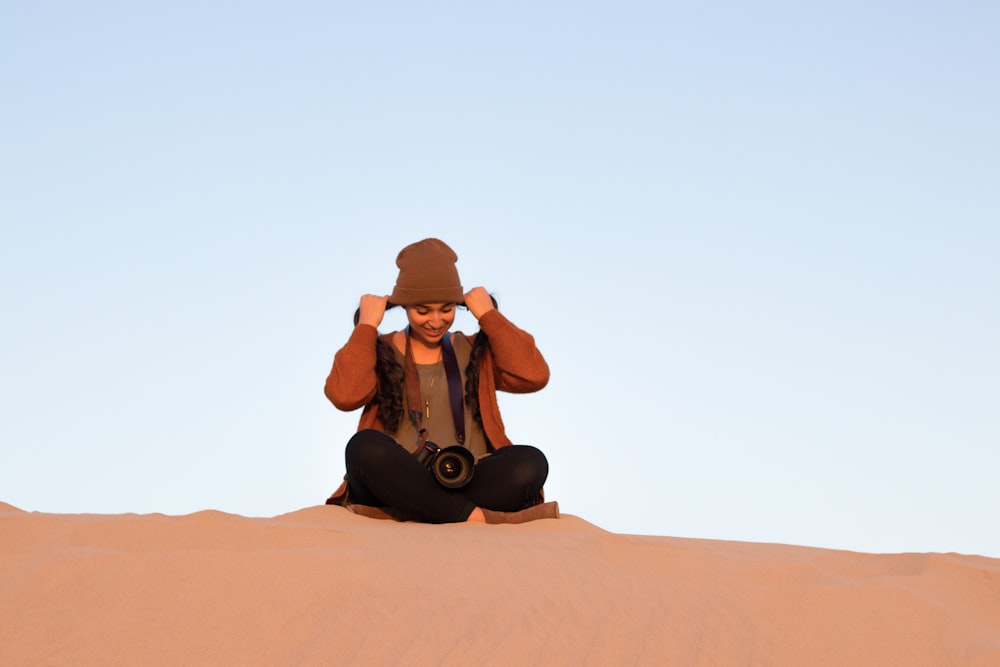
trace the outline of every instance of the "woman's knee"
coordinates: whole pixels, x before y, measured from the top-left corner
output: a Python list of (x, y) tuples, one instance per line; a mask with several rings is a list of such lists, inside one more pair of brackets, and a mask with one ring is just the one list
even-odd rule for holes
[(504, 449), (510, 449), (504, 454), (508, 457), (510, 481), (515, 485), (527, 488), (536, 486), (540, 489), (547, 478), (549, 470), (547, 458), (541, 450), (531, 445), (513, 445)]
[(541, 450), (531, 445), (522, 445), (518, 448), (523, 452), (522, 455), (526, 465), (532, 467), (542, 478), (547, 477), (549, 469), (547, 458)]
[(354, 434), (349, 440), (345, 449), (345, 457), (349, 470), (357, 466), (364, 468), (371, 466), (377, 466), (383, 461), (390, 450), (389, 446), (397, 446), (395, 442), (386, 434), (373, 429), (364, 429)]

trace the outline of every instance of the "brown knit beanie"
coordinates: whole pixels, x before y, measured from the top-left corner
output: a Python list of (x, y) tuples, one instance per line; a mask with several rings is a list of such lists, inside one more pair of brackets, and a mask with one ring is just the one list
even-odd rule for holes
[(403, 306), (436, 303), (463, 303), (464, 293), (455, 264), (458, 258), (455, 252), (445, 243), (435, 238), (428, 238), (407, 246), (401, 250), (396, 259), (396, 264), (400, 270), (395, 287), (389, 299), (391, 303)]

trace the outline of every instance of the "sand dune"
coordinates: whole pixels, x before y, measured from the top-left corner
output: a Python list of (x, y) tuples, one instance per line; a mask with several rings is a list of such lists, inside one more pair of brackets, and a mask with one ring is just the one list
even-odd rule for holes
[(933, 665), (1000, 665), (1000, 560), (959, 554), (870, 554), (793, 546), (613, 534), (572, 515), (516, 526), (402, 524), (359, 517), (339, 507), (317, 506), (271, 518), (250, 518), (208, 510), (185, 516), (31, 514), (0, 502), (0, 665)]

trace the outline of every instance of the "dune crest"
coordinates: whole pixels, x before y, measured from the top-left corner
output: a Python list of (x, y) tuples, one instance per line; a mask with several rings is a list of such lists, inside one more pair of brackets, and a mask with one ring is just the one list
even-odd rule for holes
[(279, 665), (383, 664), (506, 665), (705, 664), (778, 665), (1000, 665), (1000, 559), (954, 554), (870, 554), (795, 546), (614, 534), (573, 516), (513, 526), (403, 524), (363, 518), (333, 506), (310, 507), (269, 518), (251, 518), (209, 510), (186, 515), (67, 515), (31, 513), (0, 503), (0, 664)]

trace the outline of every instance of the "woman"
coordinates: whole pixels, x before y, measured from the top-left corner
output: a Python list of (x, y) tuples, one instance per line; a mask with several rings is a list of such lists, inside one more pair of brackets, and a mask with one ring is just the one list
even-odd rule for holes
[[(543, 452), (528, 445), (513, 445), (505, 432), (496, 398), (496, 390), (520, 393), (538, 391), (548, 383), (549, 369), (531, 335), (517, 328), (497, 310), (491, 296), (480, 286), (464, 294), (456, 267), (457, 254), (441, 240), (429, 238), (405, 247), (397, 256), (398, 278), (391, 296), (366, 295), (361, 298), (354, 329), (346, 345), (336, 353), (324, 393), (337, 408), (346, 411), (363, 408), (357, 433), (349, 440), (345, 453), (347, 472), (343, 485), (326, 501), (365, 515), (437, 523), (463, 522), (514, 523), (559, 516), (556, 502), (543, 503), (542, 488), (549, 471)], [(471, 481), (457, 489), (444, 486), (415, 454), (425, 450), (429, 442), (443, 447), (458, 444), (471, 452), (475, 460)], [(377, 331), (387, 307), (404, 306), (409, 326), (404, 330), (381, 335)], [(471, 336), (450, 332), (458, 305), (464, 305), (477, 318), (481, 331)]]

